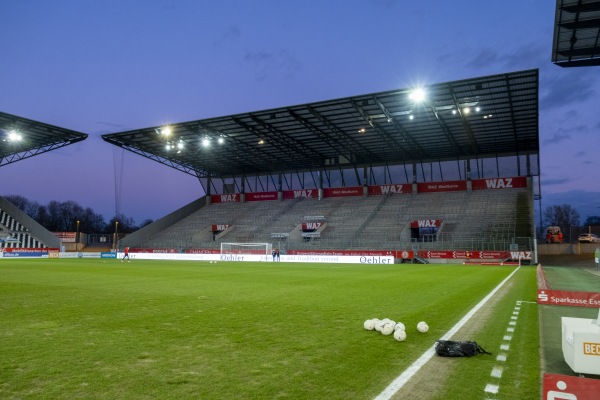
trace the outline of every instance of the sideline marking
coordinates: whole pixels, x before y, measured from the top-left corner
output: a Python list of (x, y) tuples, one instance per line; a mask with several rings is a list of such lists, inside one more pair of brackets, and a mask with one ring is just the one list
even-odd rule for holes
[[(419, 370), (422, 367), (435, 355), (434, 344), (414, 362), (410, 366), (382, 391), (379, 395), (375, 397), (375, 400), (388, 400), (398, 392)], [(507, 277), (476, 305), (439, 340), (448, 340), (473, 317), (473, 316), (520, 268), (520, 265)], [(492, 393), (497, 393), (497, 386), (496, 391)]]

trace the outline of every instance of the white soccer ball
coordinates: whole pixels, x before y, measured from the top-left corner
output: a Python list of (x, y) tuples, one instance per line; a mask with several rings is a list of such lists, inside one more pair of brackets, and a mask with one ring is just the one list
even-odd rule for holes
[(394, 332), (393, 325), (389, 324), (384, 324), (382, 328), (381, 329), (381, 333), (386, 336), (391, 334)]
[(423, 333), (427, 332), (429, 328), (427, 323), (423, 321), (422, 321), (417, 324), (417, 330), (422, 333)]
[(374, 329), (375, 328), (375, 324), (373, 320), (371, 319), (369, 319), (364, 321), (364, 327), (365, 329), (370, 331)]
[(375, 330), (379, 332), (381, 332), (381, 330), (385, 324), (383, 321), (379, 320), (375, 323)]
[(407, 336), (405, 331), (403, 330), (396, 330), (393, 335), (394, 339), (398, 341), (403, 341), (405, 340)]
[(396, 331), (400, 330), (401, 331), (405, 331), (405, 325), (401, 322), (397, 322), (394, 327), (395, 332)]

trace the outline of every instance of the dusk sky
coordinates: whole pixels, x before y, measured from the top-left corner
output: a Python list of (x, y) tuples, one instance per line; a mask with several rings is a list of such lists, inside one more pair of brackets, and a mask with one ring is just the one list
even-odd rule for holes
[[(0, 195), (20, 195), (40, 203), (72, 200), (110, 219), (117, 209), (137, 222), (159, 218), (205, 194), (196, 178), (102, 142), (101, 134), (389, 90), (536, 68), (540, 70), (540, 122), (542, 206), (552, 205), (554, 199), (568, 198), (580, 213), (582, 222), (590, 215), (600, 215), (600, 67), (562, 68), (551, 63), (555, 0), (476, 1), (326, 0), (283, 1), (121, 0), (0, 0), (0, 49), (0, 111), (89, 134), (88, 140), (0, 168)], [(122, 196), (114, 195), (117, 186)]]

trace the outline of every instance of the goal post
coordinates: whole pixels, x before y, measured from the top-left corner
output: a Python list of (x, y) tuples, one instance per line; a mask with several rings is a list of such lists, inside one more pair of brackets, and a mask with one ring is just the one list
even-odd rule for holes
[(220, 254), (246, 254), (271, 256), (272, 250), (272, 243), (221, 243)]

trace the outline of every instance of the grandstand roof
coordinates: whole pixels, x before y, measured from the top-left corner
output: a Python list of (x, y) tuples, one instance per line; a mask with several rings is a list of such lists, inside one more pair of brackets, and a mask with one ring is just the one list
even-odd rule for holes
[(556, 64), (564, 67), (587, 66), (600, 66), (600, 0), (557, 0), (556, 8), (554, 34), (552, 61)]
[(81, 141), (87, 138), (87, 134), (81, 133), (9, 114), (0, 112), (0, 166), (2, 166)]
[(414, 88), (400, 89), (317, 102), (192, 121), (103, 135), (105, 141), (198, 177), (222, 177), (256, 175), (283, 172), (400, 164), (539, 153), (538, 108), (538, 70), (534, 69), (429, 85), (425, 87), (426, 99), (419, 104), (409, 96)]

